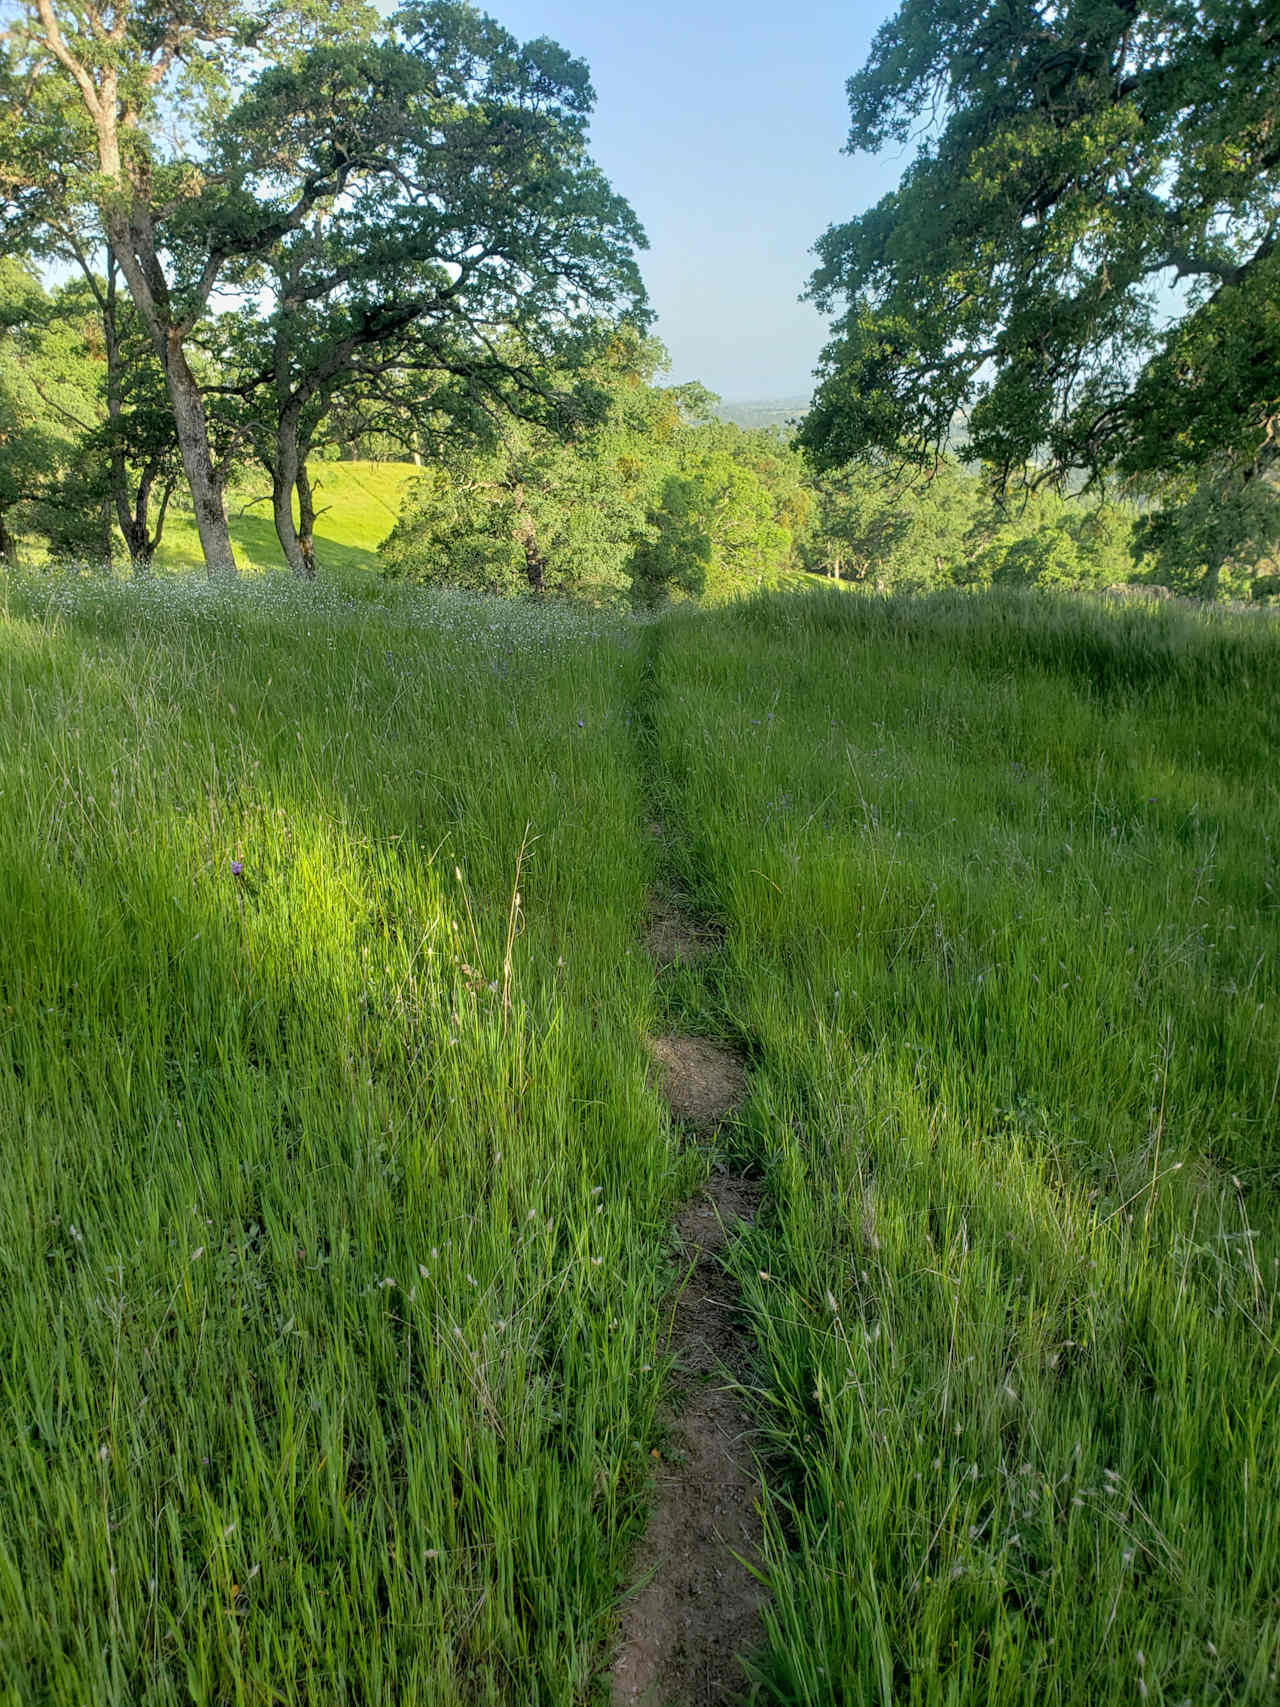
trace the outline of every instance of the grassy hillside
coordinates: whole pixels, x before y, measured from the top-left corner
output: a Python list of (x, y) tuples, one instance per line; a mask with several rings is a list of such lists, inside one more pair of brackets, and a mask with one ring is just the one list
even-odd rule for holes
[[(379, 567), (377, 548), (396, 521), (402, 499), (418, 470), (408, 463), (364, 462), (324, 462), (313, 465), (317, 518), (315, 534), (320, 567), (332, 570), (375, 569)], [(280, 569), (285, 566), (272, 523), (269, 482), (247, 480), (228, 493), (227, 504), (232, 541), (242, 570)], [(202, 562), (193, 514), (176, 508), (167, 522), (164, 540), (156, 560), (161, 568), (179, 568)]]
[[(759, 1224), (730, 1246), (758, 1347), (752, 1385), (769, 1525), (767, 1645), (750, 1660), (761, 1703), (1271, 1702), (1280, 1652), (1280, 1213), (1279, 628), (1270, 622), (991, 596), (894, 603), (835, 593), (785, 594), (651, 621), (385, 589), (160, 579), (154, 585), (11, 579), (0, 590), (0, 1131), (0, 1301), (8, 1336), (0, 1377), (0, 1673), (6, 1703), (598, 1703), (658, 1434), (671, 1212), (715, 1158), (675, 1132), (645, 1073), (644, 1036), (673, 1028), (737, 1037), (751, 1059), (750, 1103), (723, 1143), (764, 1178)], [(709, 968), (659, 987), (638, 945), (658, 856), (645, 823), (659, 809), (686, 889), (727, 934)]]
[(795, 1702), (1273, 1701), (1280, 1641), (1280, 1442), (1270, 1422), (1280, 1388), (1277, 1185), (1280, 1181), (1280, 788), (1280, 629), (984, 598), (897, 605), (827, 597), (739, 606), (714, 624), (671, 623), (655, 658), (655, 710), (668, 820), (684, 827), (685, 883), (728, 928), (718, 1007), (682, 1019), (740, 1036), (758, 1063), (744, 1146), (766, 1172), (774, 1220), (739, 1256), (760, 1350), (760, 1406), (774, 1457), (770, 1512), (774, 1599), (765, 1699)]

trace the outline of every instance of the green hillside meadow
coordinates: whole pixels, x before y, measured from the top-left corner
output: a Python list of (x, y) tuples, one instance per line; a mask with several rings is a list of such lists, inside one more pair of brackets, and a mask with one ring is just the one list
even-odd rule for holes
[[(849, 1707), (1274, 1702), (1280, 1692), (1280, 625), (1266, 619), (995, 592), (896, 600), (813, 590), (640, 619), (560, 604), (391, 589), (370, 578), (122, 581), (10, 575), (0, 588), (0, 1287), (0, 1701), (8, 1707), (205, 1703), (600, 1706), (662, 1430), (664, 1305), (674, 1276), (672, 1215), (717, 1158), (676, 1128), (646, 1075), (645, 1037), (677, 1029), (737, 1040), (750, 1062), (749, 1103), (717, 1143), (764, 1182), (763, 1213), (728, 1249), (748, 1310), (769, 1603), (742, 1700)], [(660, 851), (645, 826), (657, 814), (682, 888), (724, 938), (709, 966), (658, 980), (640, 945)], [(368, 491), (350, 553), (371, 554), (399, 498), (368, 464), (322, 470)]]
[[(361, 461), (317, 462), (312, 470), (315, 489), (317, 550), (326, 567), (340, 573), (379, 567), (377, 548), (395, 524), (403, 498), (420, 471), (409, 463)], [(230, 533), (240, 567), (251, 572), (285, 567), (272, 519), (269, 481), (244, 477), (226, 497)], [(176, 509), (167, 521), (163, 542), (155, 557), (157, 566), (176, 570), (200, 563), (202, 554), (190, 504)]]

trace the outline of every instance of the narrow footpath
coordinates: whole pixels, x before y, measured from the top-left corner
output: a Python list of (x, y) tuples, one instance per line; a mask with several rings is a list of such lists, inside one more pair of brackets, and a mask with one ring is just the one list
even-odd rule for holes
[[(720, 1258), (736, 1228), (753, 1223), (761, 1198), (760, 1182), (720, 1165), (714, 1138), (746, 1098), (747, 1070), (741, 1054), (727, 1043), (675, 1034), (649, 1040), (654, 1078), (690, 1143), (707, 1151), (711, 1164), (710, 1176), (675, 1218), (680, 1250), (677, 1284), (669, 1301), (665, 1350), (674, 1362), (653, 1513), (635, 1560), (635, 1586), (622, 1605), (621, 1638), (611, 1674), (612, 1707), (725, 1707), (744, 1698), (748, 1684), (740, 1659), (760, 1646), (765, 1591), (755, 1573), (761, 1559), (760, 1482), (752, 1447), (752, 1421), (741, 1390), (749, 1376), (750, 1344), (737, 1285)], [(642, 694), (633, 725), (655, 815), (649, 829), (658, 851), (659, 875), (652, 893), (646, 947), (660, 975), (704, 965), (720, 946), (716, 930), (693, 914), (675, 879), (654, 769), (655, 664), (659, 630), (655, 624)]]

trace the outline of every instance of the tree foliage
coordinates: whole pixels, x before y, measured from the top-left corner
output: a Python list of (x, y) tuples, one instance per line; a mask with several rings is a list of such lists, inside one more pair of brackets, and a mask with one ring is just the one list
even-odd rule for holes
[(850, 81), (850, 151), (919, 142), (899, 187), (864, 214), (825, 233), (810, 291), (820, 306), (839, 313), (802, 440), (824, 468), (875, 452), (928, 465), (960, 430), (1003, 490), (1031, 468), (1035, 479), (1117, 470), (1150, 486), (1171, 475), (1191, 482), (1216, 469), (1241, 485), (1264, 474), (1273, 457), (1280, 387), (1280, 16), (1272, 0), (1014, 0), (907, 0), (877, 34), (868, 64)]
[[(125, 0), (103, 10), (82, 0), (23, 0), (23, 21), (11, 36), (5, 83), (30, 93), (0, 115), (0, 172), (9, 226), (50, 247), (105, 238), (161, 365), (208, 567), (234, 570), (222, 493), (230, 463), (213, 446), (211, 415), (240, 408), (239, 436), (271, 437), (277, 523), (289, 561), (305, 570), (289, 507), (307, 437), (338, 389), (356, 379), (368, 356), (415, 328), (445, 368), (484, 363), (495, 329), (565, 328), (584, 316), (642, 312), (643, 292), (633, 253), (644, 237), (629, 207), (613, 192), (587, 153), (586, 123), (594, 98), (585, 65), (545, 39), (523, 44), (466, 4), (442, 0), (407, 5), (386, 22), (355, 2), (269, 9), (258, 0), (206, 0), (193, 9)], [(239, 345), (246, 363), (209, 390), (202, 358), (216, 309), (234, 291), (270, 306), (249, 322), (260, 335)]]
[(675, 591), (696, 596), (711, 582), (740, 584), (797, 564), (798, 529), (808, 510), (801, 459), (772, 433), (746, 433), (711, 419), (712, 397), (699, 385), (664, 387), (653, 382), (664, 353), (654, 342), (616, 335), (593, 361), (577, 372), (543, 372), (539, 390), (560, 404), (540, 419), (519, 418), (510, 410), (473, 436), (460, 435), (419, 484), (383, 551), (390, 574), (490, 591), (620, 593), (649, 604)]
[(104, 351), (94, 306), (83, 290), (71, 287), (49, 296), (29, 268), (8, 258), (0, 261), (0, 559), (14, 556), (17, 526), (43, 537), (54, 556), (90, 555), (100, 559), (110, 543), (109, 493), (102, 462), (88, 447), (102, 420)]
[(874, 460), (846, 465), (815, 479), (816, 514), (805, 544), (805, 559), (810, 571), (895, 592), (991, 584), (1099, 589), (1129, 580), (1132, 563), (1128, 540), (1134, 518), (1129, 507), (1083, 498), (1066, 499), (1046, 488), (1004, 504), (993, 499), (982, 480), (953, 460), (943, 457), (927, 480), (906, 480), (898, 467)]

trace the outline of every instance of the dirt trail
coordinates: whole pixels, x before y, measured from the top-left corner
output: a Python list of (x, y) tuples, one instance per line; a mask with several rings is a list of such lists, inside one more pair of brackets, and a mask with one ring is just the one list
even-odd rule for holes
[(705, 959), (720, 946), (720, 935), (714, 928), (689, 917), (668, 893), (655, 890), (650, 897), (650, 912), (645, 948), (660, 971), (680, 963), (695, 964)]
[(750, 1420), (740, 1396), (729, 1383), (747, 1374), (737, 1289), (717, 1260), (727, 1234), (739, 1221), (752, 1222), (760, 1198), (757, 1186), (731, 1175), (715, 1175), (678, 1216), (677, 1226), (691, 1271), (674, 1307), (668, 1348), (677, 1356), (669, 1443), (656, 1482), (656, 1505), (637, 1558), (638, 1590), (625, 1606), (622, 1643), (612, 1674), (613, 1707), (707, 1707), (740, 1699), (745, 1681), (736, 1657), (758, 1646), (764, 1591), (743, 1560), (759, 1564), (758, 1484), (749, 1445)]
[[(666, 1350), (675, 1358), (667, 1440), (655, 1486), (655, 1507), (636, 1559), (637, 1587), (623, 1605), (621, 1640), (611, 1675), (611, 1707), (725, 1707), (744, 1695), (745, 1679), (738, 1657), (759, 1646), (765, 1592), (747, 1565), (760, 1564), (759, 1484), (751, 1453), (751, 1420), (737, 1386), (748, 1377), (749, 1351), (738, 1288), (719, 1260), (727, 1239), (740, 1223), (752, 1224), (761, 1198), (760, 1185), (744, 1176), (717, 1170), (680, 1212), (675, 1223), (682, 1247), (680, 1281), (671, 1301)], [(707, 1137), (740, 1106), (746, 1091), (746, 1064), (736, 1049), (703, 1038), (668, 1036), (649, 1040), (654, 1076), (677, 1118), (693, 1133)], [(715, 935), (688, 918), (674, 901), (652, 907), (648, 949), (660, 971), (676, 960), (692, 962), (714, 949)]]
[(746, 1070), (741, 1054), (728, 1046), (698, 1037), (666, 1036), (650, 1040), (648, 1045), (654, 1068), (653, 1076), (668, 1102), (675, 1117), (700, 1134), (710, 1135), (724, 1118), (732, 1114), (745, 1098)]

